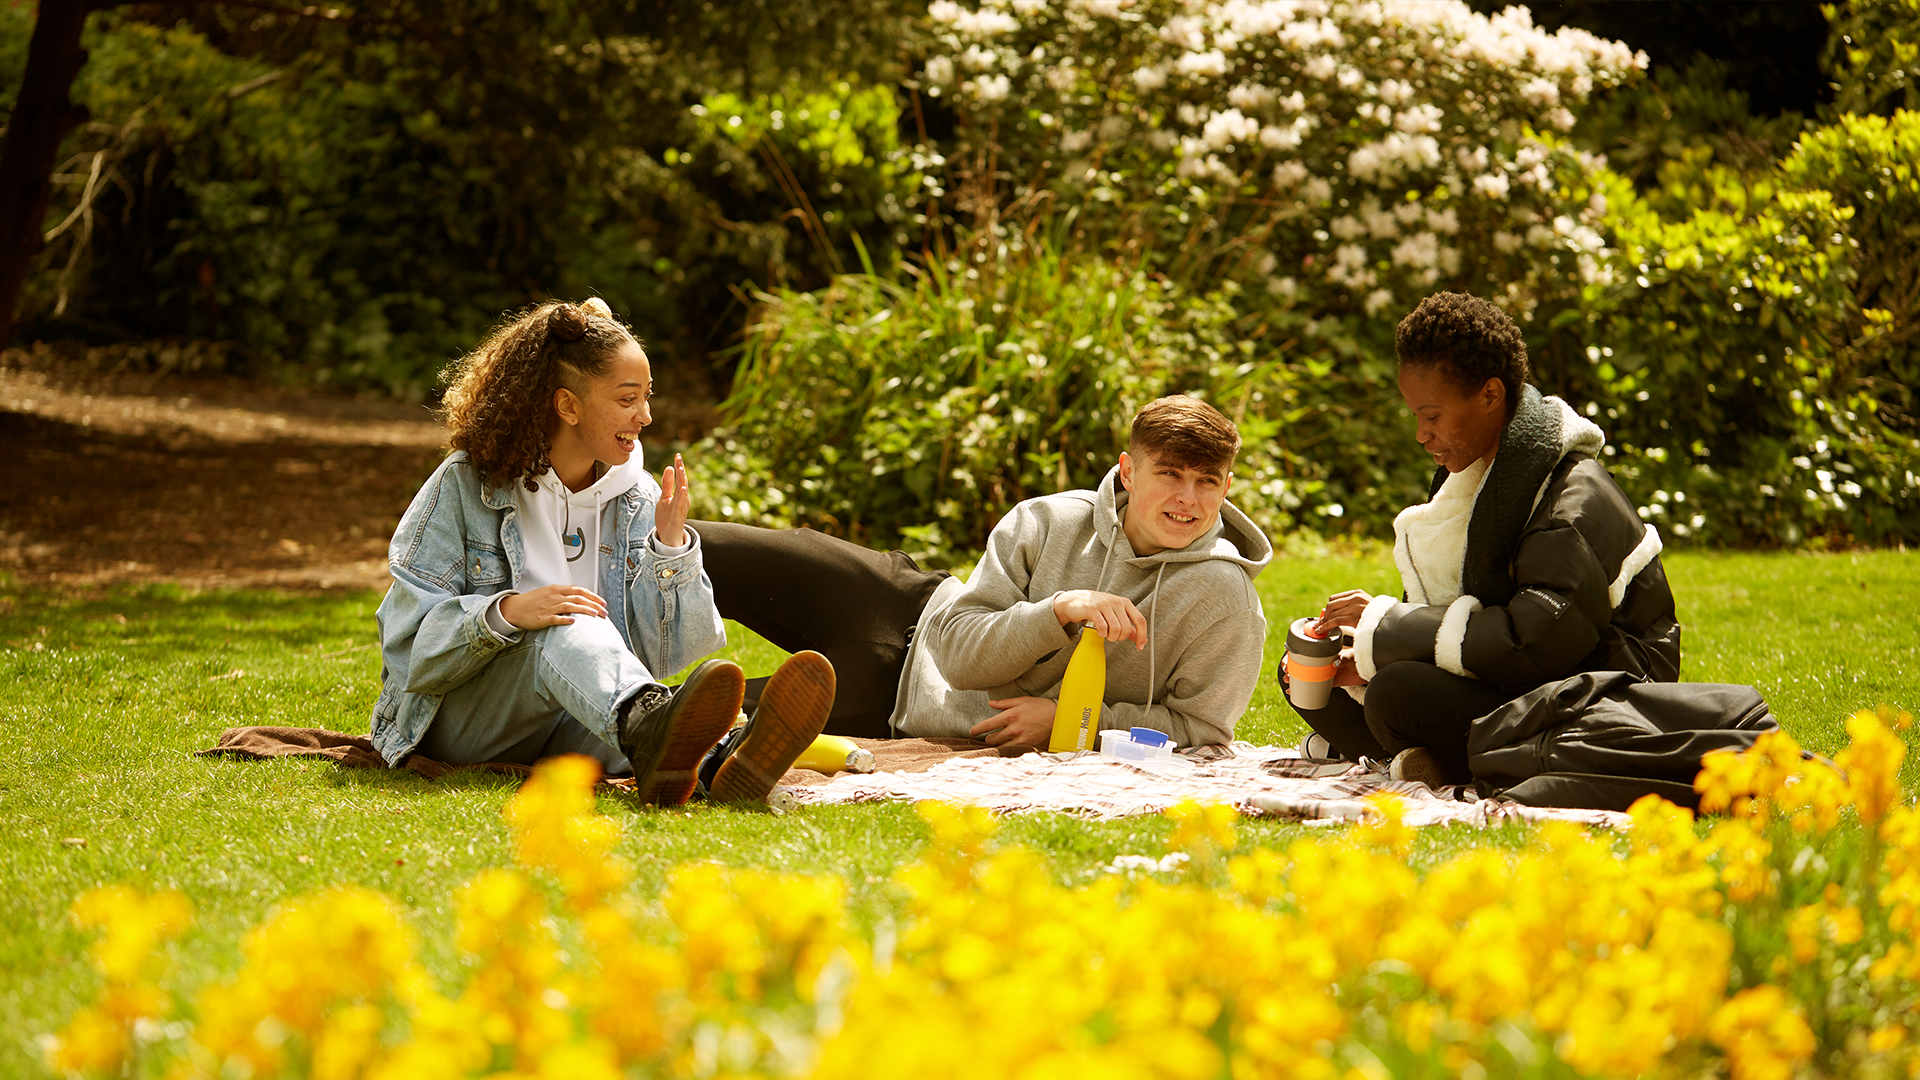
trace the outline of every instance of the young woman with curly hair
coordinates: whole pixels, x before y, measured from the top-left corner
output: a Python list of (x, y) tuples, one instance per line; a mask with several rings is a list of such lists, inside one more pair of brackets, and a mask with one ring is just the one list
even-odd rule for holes
[(1303, 750), (1310, 757), (1391, 759), (1392, 777), (1438, 784), (1469, 781), (1469, 735), (1477, 720), (1532, 690), (1582, 673), (1619, 672), (1639, 681), (1674, 682), (1680, 664), (1680, 626), (1660, 558), (1661, 542), (1601, 464), (1602, 432), (1563, 401), (1530, 386), (1527, 354), (1519, 330), (1505, 313), (1483, 298), (1441, 292), (1427, 298), (1396, 327), (1399, 388), (1415, 420), (1414, 438), (1437, 465), (1429, 501), (1404, 509), (1395, 519), (1395, 559), (1405, 591), (1403, 598), (1349, 590), (1330, 597), (1316, 631), (1350, 630), (1354, 643), (1336, 669), (1332, 683), (1363, 690), (1357, 695), (1335, 692), (1324, 708), (1298, 710), (1314, 731)]
[[(706, 660), (674, 691), (657, 679), (726, 644), (697, 533), (686, 525), (690, 504), (686, 469), (678, 454), (656, 483), (641, 464), (639, 437), (651, 418), (652, 376), (646, 351), (598, 298), (579, 305), (548, 301), (501, 325), (453, 369), (442, 411), (452, 451), (423, 486), (399, 523), (389, 551), (392, 584), (377, 613), (383, 649), (383, 686), (371, 720), (375, 746), (391, 766), (415, 752), (446, 762), (531, 762), (568, 751), (593, 755), (611, 775), (631, 771), (649, 802), (677, 806), (693, 793), (698, 764), (732, 724), (742, 704), (744, 675), (730, 660)], [(833, 697), (832, 665), (813, 653), (795, 656), (767, 683), (748, 737), (720, 767), (712, 797), (729, 801), (761, 798), (823, 725)]]

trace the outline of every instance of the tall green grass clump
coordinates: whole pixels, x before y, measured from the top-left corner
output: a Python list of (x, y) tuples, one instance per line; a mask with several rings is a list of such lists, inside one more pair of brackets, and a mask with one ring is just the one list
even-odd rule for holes
[(1049, 238), (936, 262), (898, 282), (867, 272), (842, 276), (825, 290), (760, 292), (722, 425), (688, 456), (703, 470), (704, 514), (767, 526), (809, 525), (874, 544), (898, 544), (935, 561), (981, 547), (995, 522), (1015, 503), (1044, 493), (1095, 486), (1123, 450), (1133, 412), (1157, 396), (1185, 392), (1210, 401), (1239, 424), (1246, 444), (1236, 473), (1247, 478), (1232, 497), (1271, 528), (1285, 526), (1291, 489), (1274, 436), (1291, 389), (1276, 352), (1241, 332), (1225, 295), (1193, 295), (1140, 267), (1077, 254)]

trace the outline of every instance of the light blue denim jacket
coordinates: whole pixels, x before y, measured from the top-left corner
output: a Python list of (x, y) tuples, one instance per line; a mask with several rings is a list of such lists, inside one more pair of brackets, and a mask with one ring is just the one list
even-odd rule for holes
[[(485, 612), (495, 594), (511, 589), (524, 561), (524, 549), (511, 487), (485, 487), (464, 451), (450, 454), (414, 497), (391, 541), (388, 560), (393, 583), (376, 612), (383, 652), (382, 690), (373, 708), (373, 745), (390, 765), (399, 765), (424, 737), (445, 695), (460, 686), (522, 635), (500, 636), (486, 625)], [(699, 537), (689, 528), (689, 550), (673, 557), (657, 555), (648, 542), (660, 493), (658, 482), (643, 473), (640, 483), (602, 507), (599, 588), (610, 620), (649, 671), (663, 677), (724, 646), (727, 640), (710, 581), (704, 572)]]

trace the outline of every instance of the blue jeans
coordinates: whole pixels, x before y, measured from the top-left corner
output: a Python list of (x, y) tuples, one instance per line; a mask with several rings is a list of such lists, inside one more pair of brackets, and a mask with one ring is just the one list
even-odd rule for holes
[(526, 764), (565, 753), (581, 753), (598, 759), (607, 775), (631, 774), (631, 766), (618, 744), (617, 727), (621, 708), (656, 678), (628, 648), (615, 626), (605, 618), (577, 616), (572, 624), (521, 632), (520, 639), (497, 653), (476, 675), (446, 695), (416, 752), (447, 764), (498, 761)]

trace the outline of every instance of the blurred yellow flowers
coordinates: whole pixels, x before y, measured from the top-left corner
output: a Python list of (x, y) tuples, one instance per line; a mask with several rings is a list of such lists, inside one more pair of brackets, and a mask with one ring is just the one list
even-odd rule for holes
[[(74, 921), (100, 933), (89, 953), (103, 989), (48, 1045), (46, 1064), (58, 1074), (316, 1078), (717, 1076), (1346, 1077), (1487, 1075), (1698, 1076), (1783, 1080), (1805, 1071), (1920, 1077), (1913, 1030), (1920, 1001), (1920, 814), (1897, 782), (1907, 716), (1861, 712), (1847, 722), (1852, 744), (1828, 763), (1773, 733), (1747, 753), (1710, 756), (1696, 783), (1709, 819), (1649, 796), (1635, 805), (1624, 836), (1555, 823), (1419, 865), (1400, 799), (1381, 797), (1361, 825), (1307, 829), (1281, 849), (1249, 843), (1232, 806), (1184, 804), (1169, 811), (1168, 850), (1187, 856), (1152, 875), (1062, 882), (1040, 852), (997, 842), (998, 822), (980, 810), (923, 804), (930, 845), (892, 878), (900, 908), (871, 931), (857, 929), (843, 880), (693, 862), (674, 869), (660, 898), (633, 896), (618, 821), (594, 813), (592, 761), (546, 762), (506, 808), (518, 867), (485, 870), (458, 892), (456, 944), (469, 974), (455, 993), (433, 985), (395, 904), (368, 890), (339, 887), (282, 905), (242, 941), (239, 971), (181, 1008), (159, 990), (161, 945), (188, 925), (186, 900), (109, 885), (74, 902)], [(141, 1033), (167, 1020), (186, 1034), (162, 1045)], [(1872, 998), (1846, 997), (1828, 975), (1837, 971)], [(135, 1061), (147, 1043), (170, 1060)]]

